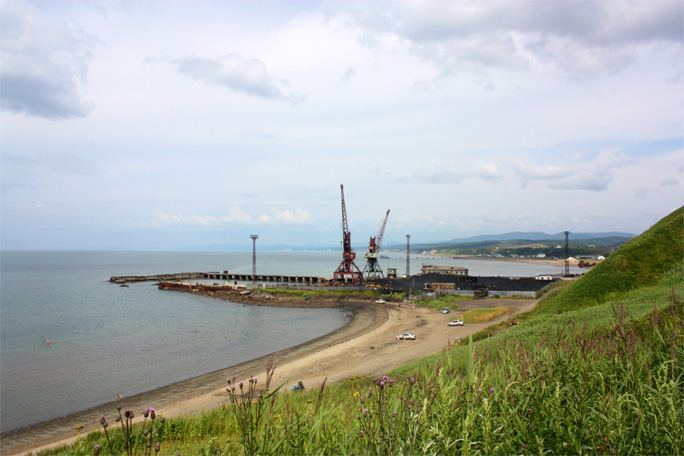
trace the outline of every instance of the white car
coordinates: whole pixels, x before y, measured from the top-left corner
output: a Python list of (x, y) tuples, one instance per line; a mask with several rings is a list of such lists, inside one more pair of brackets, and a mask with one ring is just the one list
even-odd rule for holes
[(386, 302), (384, 299), (377, 299), (375, 302), (375, 303), (382, 304)]
[(464, 326), (464, 321), (458, 320), (454, 320), (447, 323), (447, 326)]
[(407, 332), (405, 332), (405, 333), (397, 335), (396, 338), (398, 340), (416, 340), (416, 336), (414, 334)]
[(449, 307), (445, 307), (440, 310), (440, 311), (442, 314), (446, 314), (450, 312), (450, 308)]

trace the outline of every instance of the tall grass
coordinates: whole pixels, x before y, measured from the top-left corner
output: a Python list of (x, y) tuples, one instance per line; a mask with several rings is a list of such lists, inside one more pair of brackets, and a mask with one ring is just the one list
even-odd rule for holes
[(466, 311), (463, 315), (463, 320), (467, 323), (478, 323), (490, 321), (498, 317), (511, 311), (511, 308), (504, 307), (498, 306), (500, 307), (486, 308), (481, 308), (473, 309)]

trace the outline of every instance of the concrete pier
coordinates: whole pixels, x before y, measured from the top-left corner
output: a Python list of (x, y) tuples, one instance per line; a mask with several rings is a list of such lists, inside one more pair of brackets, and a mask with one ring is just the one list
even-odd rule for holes
[(207, 279), (221, 281), (238, 281), (247, 282), (251, 281), (264, 282), (298, 283), (301, 284), (322, 284), (330, 282), (331, 278), (320, 277), (316, 276), (295, 276), (276, 274), (259, 274), (255, 277), (247, 273), (240, 274), (228, 273), (228, 270), (223, 272), (192, 272), (169, 274), (164, 274), (137, 276), (114, 276), (110, 278), (109, 282), (122, 284), (129, 282), (156, 281), (177, 281), (197, 279)]

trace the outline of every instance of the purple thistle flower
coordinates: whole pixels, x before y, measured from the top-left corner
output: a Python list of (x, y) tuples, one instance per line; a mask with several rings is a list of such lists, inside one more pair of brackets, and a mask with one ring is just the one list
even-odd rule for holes
[(381, 381), (379, 385), (382, 389), (385, 385), (385, 382), (383, 381)]
[(100, 448), (99, 444), (96, 444), (94, 447), (94, 456), (98, 456), (100, 452)]
[(227, 384), (230, 385), (231, 384), (231, 380), (229, 377), (227, 380)]
[(240, 389), (243, 389), (243, 385), (244, 387), (242, 380), (239, 384)]
[(388, 382), (389, 381), (389, 377), (385, 376), (382, 377), (384, 382)]
[(160, 450), (160, 442), (156, 442), (155, 447), (155, 453), (158, 453)]
[(143, 414), (143, 415), (146, 419), (149, 415), (149, 413), (150, 409), (148, 407)]
[(360, 396), (360, 401), (363, 405), (365, 402), (365, 398), (362, 396)]
[(394, 384), (394, 380), (392, 380), (394, 379), (390, 380), (389, 384), (391, 388)]
[(366, 435), (365, 434), (365, 433), (362, 429), (360, 432), (361, 437), (362, 436)]
[(532, 409), (528, 408), (527, 411), (528, 414), (531, 414), (532, 413)]
[(366, 407), (363, 411), (363, 416), (367, 416), (368, 414), (368, 410)]
[(106, 424), (106, 420), (103, 414), (100, 418), (100, 424), (104, 426), (105, 422)]
[(150, 411), (150, 417), (153, 421), (156, 417), (156, 410), (153, 408), (151, 408)]

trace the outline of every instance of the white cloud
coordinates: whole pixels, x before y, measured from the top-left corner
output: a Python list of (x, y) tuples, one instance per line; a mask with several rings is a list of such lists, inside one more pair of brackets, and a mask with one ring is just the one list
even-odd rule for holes
[(288, 100), (294, 102), (302, 101), (304, 97), (291, 91), (288, 80), (274, 78), (268, 71), (264, 62), (258, 59), (247, 59), (236, 53), (226, 55), (214, 58), (209, 58), (197, 56), (189, 56), (171, 60), (177, 67), (178, 72), (182, 74), (211, 85), (217, 85), (234, 91), (267, 99), (273, 99)]
[(310, 224), (312, 221), (309, 214), (305, 209), (299, 208), (293, 210), (275, 210), (274, 215), (262, 214), (253, 216), (239, 206), (233, 206), (230, 211), (230, 214), (225, 216), (170, 214), (160, 210), (156, 211), (154, 224), (161, 225), (187, 225), (206, 226), (229, 225), (235, 224), (246, 225), (287, 224)]
[(443, 165), (438, 171), (428, 172), (421, 170), (417, 171), (414, 176), (417, 180), (432, 184), (459, 183), (467, 179), (475, 178), (487, 180), (495, 180), (501, 177), (501, 172), (496, 164), (489, 162), (470, 164), (460, 162), (455, 165)]
[(308, 224), (312, 222), (309, 212), (301, 208), (297, 208), (294, 212), (289, 210), (275, 210), (275, 221), (290, 224)]
[(44, 18), (40, 11), (29, 4), (13, 2), (1, 2), (0, 7), (0, 40), (2, 44), (2, 64), (0, 68), (0, 106), (3, 111), (26, 114), (54, 120), (86, 116), (92, 109), (91, 103), (87, 102), (83, 94), (89, 64), (93, 57), (90, 50), (95, 42), (91, 37), (62, 23), (51, 22)]
[[(384, 43), (400, 43), (412, 53), (434, 66), (444, 75), (453, 75), (463, 71), (478, 73), (498, 68), (524, 72), (536, 64), (550, 65), (570, 77), (592, 77), (602, 73), (616, 71), (634, 63), (638, 47), (670, 45), (682, 51), (682, 17), (684, 13), (681, 2), (605, 2), (540, 1), (445, 2), (405, 1), (400, 2), (378, 2), (363, 8), (357, 6), (346, 9), (350, 18), (364, 30), (363, 43), (372, 43), (373, 49), (382, 49)], [(395, 44), (383, 47), (389, 52), (395, 52)]]

